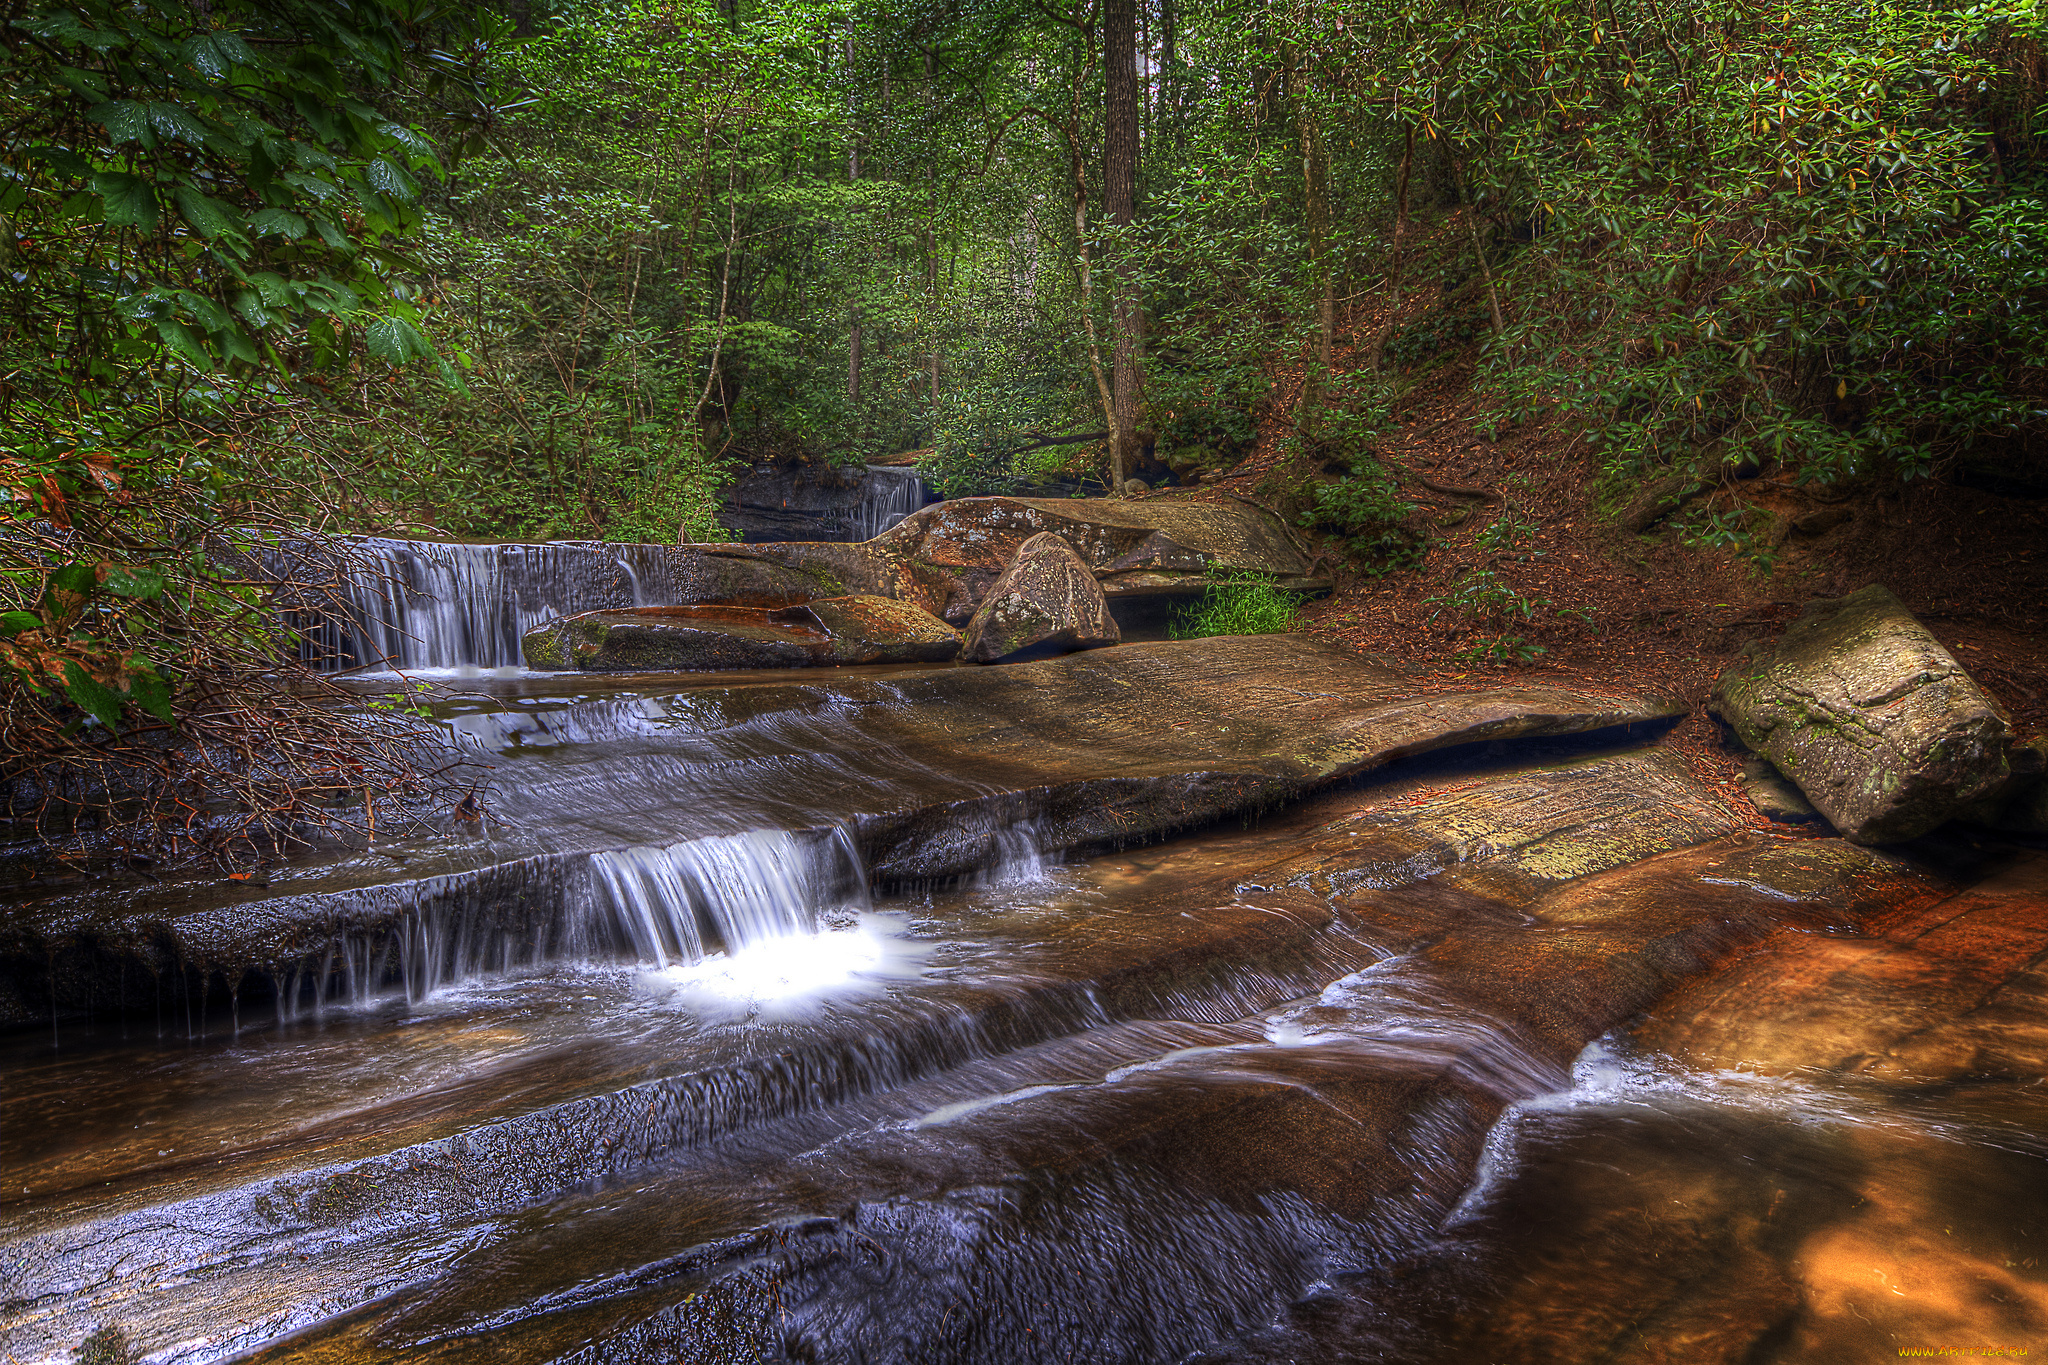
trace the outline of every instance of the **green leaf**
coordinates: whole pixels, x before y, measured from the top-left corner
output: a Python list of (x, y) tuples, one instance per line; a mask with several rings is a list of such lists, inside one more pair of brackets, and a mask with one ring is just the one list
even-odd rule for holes
[(302, 216), (284, 209), (274, 207), (261, 209), (248, 219), (248, 229), (254, 237), (279, 236), (291, 240), (296, 240), (305, 236), (308, 230), (307, 220)]
[(226, 234), (238, 236), (242, 224), (240, 215), (229, 206), (200, 192), (192, 186), (182, 185), (176, 189), (176, 198), (181, 214), (191, 226), (203, 236), (210, 239)]
[(66, 661), (63, 671), (67, 693), (72, 701), (110, 731), (118, 728), (123, 702), (120, 695), (87, 675), (75, 662)]
[(40, 617), (30, 612), (17, 610), (0, 613), (0, 634), (13, 635), (27, 631), (40, 630), (44, 624)]
[(165, 585), (162, 573), (142, 566), (122, 565), (108, 562), (104, 567), (105, 575), (101, 582), (106, 590), (118, 596), (142, 600), (150, 600), (162, 595)]
[(99, 587), (99, 580), (95, 564), (79, 561), (62, 567), (52, 573), (48, 580), (49, 591), (88, 597)]
[(253, 344), (240, 328), (231, 326), (213, 332), (211, 339), (216, 349), (228, 359), (244, 362), (253, 366), (261, 363), (262, 357)]
[(394, 162), (387, 157), (380, 157), (369, 162), (366, 170), (369, 183), (376, 191), (405, 203), (412, 203), (418, 199), (420, 191), (417, 182)]
[(210, 79), (218, 80), (226, 74), (233, 62), (224, 45), (219, 41), (220, 35), (209, 32), (190, 37), (182, 46), (182, 55), (185, 61)]
[(431, 355), (432, 349), (425, 336), (411, 323), (399, 317), (382, 316), (372, 320), (367, 329), (367, 344), (371, 355), (398, 365)]
[(104, 201), (104, 221), (111, 227), (130, 227), (144, 233), (153, 232), (158, 225), (159, 213), (154, 187), (139, 176), (117, 172), (103, 172), (93, 177), (93, 189)]
[(228, 311), (217, 301), (189, 290), (176, 290), (173, 296), (181, 307), (183, 314), (205, 330), (210, 331), (233, 325)]
[(292, 299), (286, 281), (274, 272), (264, 271), (247, 276), (247, 281), (259, 294), (264, 305), (273, 308), (285, 308), (291, 305)]
[(175, 717), (171, 704), (172, 686), (145, 660), (135, 660), (136, 670), (129, 679), (129, 699), (148, 713), (167, 723), (174, 723)]
[(432, 145), (427, 139), (413, 129), (391, 122), (383, 122), (378, 125), (378, 130), (407, 151), (417, 156), (425, 157), (432, 155)]
[(195, 147), (204, 145), (208, 139), (205, 125), (186, 106), (165, 102), (153, 102), (147, 106), (147, 117), (150, 128), (160, 136), (175, 138)]
[(199, 333), (189, 325), (181, 322), (165, 319), (157, 322), (157, 331), (160, 338), (176, 352), (199, 369), (209, 371), (214, 368), (214, 359), (207, 351)]
[(147, 141), (148, 120), (146, 107), (133, 101), (117, 100), (97, 105), (87, 111), (88, 118), (105, 126), (113, 142), (118, 145), (127, 141)]
[(47, 166), (59, 176), (81, 178), (89, 176), (92, 167), (86, 159), (70, 149), (53, 146), (38, 146), (28, 149), (26, 154), (29, 159)]

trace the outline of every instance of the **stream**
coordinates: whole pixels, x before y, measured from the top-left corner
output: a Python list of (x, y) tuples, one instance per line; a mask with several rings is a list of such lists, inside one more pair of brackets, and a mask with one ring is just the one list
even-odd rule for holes
[(1756, 830), (1658, 741), (1670, 704), (1480, 680), (1449, 694), (1292, 637), (1137, 643), (1037, 663), (592, 678), (517, 670), (517, 633), (551, 614), (658, 596), (660, 566), (608, 547), (414, 547), (388, 541), (385, 566), (417, 591), (361, 582), (358, 621), (325, 641), (346, 659), (389, 653), (424, 680), (443, 745), (492, 766), (487, 817), (307, 855), (247, 883), (207, 875), (14, 885), (0, 961), (0, 1351), (9, 1362), (551, 1362), (1852, 1362), (1930, 1351), (2048, 1350), (2048, 855), (1963, 831), (1876, 851), (1805, 831)]

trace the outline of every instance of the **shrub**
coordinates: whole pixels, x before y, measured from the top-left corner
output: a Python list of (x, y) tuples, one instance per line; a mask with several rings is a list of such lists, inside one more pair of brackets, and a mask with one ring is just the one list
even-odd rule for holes
[(1299, 518), (1299, 524), (1341, 537), (1349, 554), (1368, 576), (1378, 576), (1419, 565), (1427, 548), (1427, 538), (1407, 521), (1418, 507), (1402, 498), (1395, 482), (1376, 462), (1362, 459), (1352, 472), (1332, 482), (1315, 485), (1311, 491), (1313, 507)]

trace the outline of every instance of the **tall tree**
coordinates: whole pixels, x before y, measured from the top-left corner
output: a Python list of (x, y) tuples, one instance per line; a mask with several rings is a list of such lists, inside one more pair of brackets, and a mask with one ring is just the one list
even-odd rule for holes
[(1140, 384), (1141, 312), (1134, 261), (1127, 231), (1135, 222), (1135, 195), (1139, 150), (1140, 106), (1137, 76), (1137, 0), (1103, 0), (1103, 44), (1105, 67), (1104, 175), (1105, 207), (1112, 227), (1124, 230), (1111, 261), (1114, 341), (1111, 428), (1111, 483), (1120, 490), (1136, 461), (1138, 396)]

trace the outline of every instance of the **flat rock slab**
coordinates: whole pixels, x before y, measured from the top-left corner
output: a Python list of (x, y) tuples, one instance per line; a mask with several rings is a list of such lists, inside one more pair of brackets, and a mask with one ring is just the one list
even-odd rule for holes
[[(762, 1254), (883, 1331), (888, 1301), (843, 1299), (846, 1240), (905, 1255), (978, 1188), (1036, 1190), (1034, 1230), (999, 1200), (972, 1220), (1005, 1236), (936, 1242), (981, 1289), (977, 1320), (1003, 1331), (1007, 1306), (1062, 1244), (1133, 1258), (1066, 1307), (1067, 1341), (1158, 1330), (1157, 1359), (1266, 1318), (1313, 1276), (1318, 1246), (1367, 1256), (1435, 1225), (1468, 1181), (1493, 1116), (1601, 1029), (1763, 928), (1786, 901), (1828, 893), (1811, 875), (1786, 876), (1672, 754), (1639, 751), (1502, 774), (1469, 772), (1347, 793), (1241, 828), (1073, 872), (1069, 889), (937, 899), (914, 931), (945, 946), (945, 970), (800, 1025), (748, 1020), (723, 1028), (643, 1015), (577, 1042), (558, 1007), (591, 994), (480, 1000), (468, 1016), (390, 1019), (368, 1036), (338, 1026), (299, 1040), (257, 1033), (221, 1056), (198, 1048), (176, 1078), (179, 1105), (133, 1133), (134, 1113), (43, 1064), (19, 1117), (100, 1115), (68, 1161), (13, 1162), (1, 1239), (19, 1298), (0, 1318), (0, 1347), (34, 1359), (110, 1321), (147, 1349), (185, 1342), (191, 1359), (218, 1359), (416, 1284), (339, 1334), (375, 1327), (345, 1358), (403, 1359), (429, 1341), (503, 1329), (508, 1359), (556, 1358), (523, 1324), (624, 1295), (623, 1323), (647, 1316), (632, 1291), (659, 1286), (653, 1320), (700, 1344), (721, 1340), (674, 1258), (688, 1251), (731, 1293)], [(604, 1319), (601, 1360), (661, 1358), (656, 1343)], [(247, 1094), (257, 1077), (293, 1075), (297, 1047), (330, 1064), (282, 1095)], [(905, 1282), (904, 1326), (934, 1330), (916, 1276)], [(118, 1064), (77, 1078), (116, 1092), (129, 1082)], [(640, 1187), (635, 1198), (574, 1193), (619, 1178)], [(797, 1312), (801, 1333), (844, 1341), (841, 1328)], [(34, 1142), (64, 1153), (69, 1137), (36, 1120)], [(1145, 1328), (1135, 1317), (1164, 1301), (1185, 1308)], [(1222, 1270), (1231, 1289), (1196, 1312)], [(763, 1222), (805, 1231), (781, 1245)], [(433, 1053), (470, 1056), (444, 1073)], [(1017, 1358), (1001, 1343), (972, 1358)]]
[(891, 598), (855, 595), (778, 608), (735, 606), (654, 606), (594, 611), (556, 619), (527, 633), (522, 644), (527, 664), (538, 669), (607, 672), (740, 670), (891, 663), (946, 662), (961, 652), (960, 633), (912, 604)]
[[(1436, 1245), (1505, 1106), (1566, 1085), (1565, 1064), (1587, 1042), (1792, 920), (1809, 925), (1885, 913), (1924, 887), (1878, 855), (1830, 841), (1792, 842), (1746, 830), (1669, 755), (1634, 754), (1330, 805), (1125, 864), (1122, 875), (1168, 880), (1147, 936), (1171, 934), (1236, 904), (1287, 918), (1307, 893), (1384, 959), (1277, 1009), (1205, 1026), (1106, 1025), (966, 1068), (632, 1178), (632, 1198), (609, 1189), (504, 1221), (452, 1270), (414, 1258), (419, 1283), (289, 1348), (370, 1365), (460, 1343), (512, 1359), (598, 1363), (797, 1355), (814, 1359), (1171, 1360), (1263, 1326), (1312, 1289), (1327, 1307), (1333, 1271), (1395, 1262)], [(319, 1259), (379, 1254), (335, 1243)], [(347, 1282), (345, 1263), (322, 1277), (335, 1293)]]
[(1882, 585), (1871, 585), (1842, 599), (1817, 603), (1770, 649), (1721, 675), (1713, 705), (1750, 747), (1770, 760), (1845, 837), (1866, 845), (1912, 839), (2003, 793), (2011, 777), (2008, 721), (1951, 654)]

